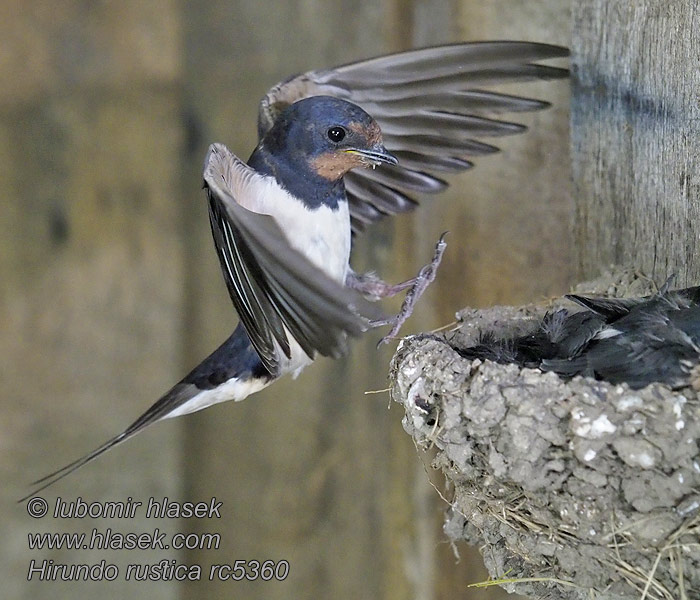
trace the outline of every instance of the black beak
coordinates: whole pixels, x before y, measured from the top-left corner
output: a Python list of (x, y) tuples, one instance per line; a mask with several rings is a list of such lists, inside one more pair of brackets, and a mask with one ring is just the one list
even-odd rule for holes
[(347, 152), (361, 156), (363, 158), (373, 166), (375, 166), (383, 163), (393, 165), (398, 165), (398, 160), (395, 156), (388, 152), (382, 144), (376, 144), (371, 150), (356, 148), (350, 148), (345, 151)]

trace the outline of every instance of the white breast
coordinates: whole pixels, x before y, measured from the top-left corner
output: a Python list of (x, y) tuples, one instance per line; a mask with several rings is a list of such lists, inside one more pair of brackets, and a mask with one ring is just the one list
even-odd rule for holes
[(301, 202), (278, 185), (274, 178), (258, 176), (251, 183), (251, 189), (239, 199), (241, 205), (255, 212), (271, 215), (278, 223), (291, 245), (332, 278), (344, 284), (347, 273), (351, 242), (351, 232), (348, 203), (344, 201), (334, 209), (324, 205), (311, 211)]
[[(274, 178), (257, 175), (247, 181), (249, 187), (244, 194), (240, 194), (240, 204), (252, 211), (270, 215), (275, 219), (286, 236), (289, 243), (329, 276), (344, 285), (349, 267), (349, 259), (351, 244), (351, 232), (348, 203), (344, 200), (334, 210), (325, 205), (311, 211), (300, 201), (279, 186)], [(311, 361), (288, 331), (291, 350), (291, 359), (282, 361), (282, 372), (292, 372), (295, 378)], [(284, 356), (280, 349), (280, 356)]]

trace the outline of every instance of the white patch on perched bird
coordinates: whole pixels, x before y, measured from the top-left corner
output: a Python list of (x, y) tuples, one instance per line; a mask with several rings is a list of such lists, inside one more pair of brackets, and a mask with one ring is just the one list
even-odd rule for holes
[(616, 329), (612, 327), (607, 327), (598, 332), (594, 337), (599, 340), (611, 338), (620, 335), (621, 331)]

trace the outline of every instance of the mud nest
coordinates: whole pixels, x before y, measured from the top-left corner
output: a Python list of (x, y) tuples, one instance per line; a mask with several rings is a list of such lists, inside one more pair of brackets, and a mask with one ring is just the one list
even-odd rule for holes
[[(485, 330), (501, 335), (524, 332), (550, 309), (571, 304), (564, 300), (538, 305), (481, 310), (465, 309), (457, 314), (458, 328), (443, 335), (417, 335), (402, 342), (391, 364), (392, 397), (405, 407), (404, 427), (420, 447), (437, 449), (433, 465), (445, 473), (451, 493), (444, 528), (449, 539), (479, 546), (491, 578), (510, 591), (536, 598), (579, 599), (699, 599), (700, 591), (700, 397), (691, 387), (673, 390), (659, 383), (638, 390), (581, 377), (566, 382), (553, 373), (463, 358), (452, 348), (473, 346)], [(576, 292), (618, 296), (640, 296), (654, 292), (653, 284), (630, 270), (621, 270), (577, 287)]]

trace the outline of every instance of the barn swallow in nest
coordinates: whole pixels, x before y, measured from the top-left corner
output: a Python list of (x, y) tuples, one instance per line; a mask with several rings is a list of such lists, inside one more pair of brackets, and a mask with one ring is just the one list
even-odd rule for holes
[(641, 298), (612, 298), (592, 297), (570, 294), (565, 297), (586, 309), (574, 311), (564, 308), (548, 313), (533, 331), (511, 338), (499, 339), (490, 334), (484, 334), (478, 345), (464, 349), (454, 348), (458, 353), (468, 359), (485, 359), (504, 364), (514, 363), (520, 366), (554, 372), (566, 379), (581, 375), (616, 384), (626, 383), (635, 390), (654, 382), (664, 383), (674, 388), (700, 384), (700, 286), (670, 292), (668, 281), (655, 295)]
[[(566, 48), (527, 42), (488, 42), (456, 44), (410, 51), (357, 62), (329, 70), (310, 71), (275, 85), (260, 102), (258, 125), (259, 142), (246, 164), (220, 144), (210, 146), (205, 162), (204, 177), (212, 234), (226, 284), (241, 321), (231, 336), (125, 430), (85, 456), (35, 482), (36, 493), (159, 420), (190, 413), (227, 400), (240, 401), (287, 373), (298, 374), (318, 354), (335, 357), (345, 354), (347, 337), (380, 325), (393, 324), (390, 336), (394, 336), (424, 289), (434, 277), (445, 245), (441, 237), (432, 260), (414, 279), (392, 286), (372, 274), (356, 274), (349, 266), (352, 235), (383, 216), (410, 211), (417, 205), (410, 192), (438, 193), (448, 185), (433, 172), (456, 173), (472, 167), (469, 157), (496, 153), (498, 148), (475, 139), (522, 133), (525, 126), (492, 118), (499, 113), (542, 110), (549, 103), (483, 90), (491, 84), (567, 77), (568, 70), (539, 64), (534, 61), (568, 56)], [(383, 319), (368, 301), (394, 295), (408, 289), (401, 312), (392, 319)]]

